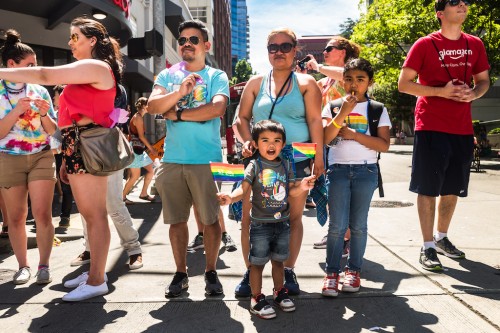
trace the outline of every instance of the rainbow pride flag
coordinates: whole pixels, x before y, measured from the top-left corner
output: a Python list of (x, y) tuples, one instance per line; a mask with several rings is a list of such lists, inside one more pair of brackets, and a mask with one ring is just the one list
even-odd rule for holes
[(293, 151), (293, 155), (294, 159), (299, 158), (309, 158), (314, 159), (316, 151), (316, 143), (303, 143), (293, 142), (292, 145)]
[(227, 181), (236, 182), (244, 179), (244, 165), (240, 164), (231, 164), (214, 162), (210, 162), (210, 166), (214, 181)]

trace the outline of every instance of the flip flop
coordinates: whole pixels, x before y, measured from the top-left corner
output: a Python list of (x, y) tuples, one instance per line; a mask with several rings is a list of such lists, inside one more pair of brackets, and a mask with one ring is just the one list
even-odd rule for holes
[(139, 196), (140, 199), (145, 200), (151, 202), (155, 201), (155, 197), (152, 197), (148, 195), (144, 196)]
[(131, 205), (136, 203), (132, 201), (127, 198), (125, 198), (124, 200), (123, 198), (123, 202), (127, 205)]

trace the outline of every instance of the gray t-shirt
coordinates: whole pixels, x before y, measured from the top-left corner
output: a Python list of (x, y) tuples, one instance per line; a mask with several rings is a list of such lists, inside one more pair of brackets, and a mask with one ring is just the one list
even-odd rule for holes
[(260, 157), (251, 161), (245, 170), (245, 180), (251, 184), (252, 188), (252, 207), (250, 216), (252, 221), (264, 223), (273, 223), (285, 221), (289, 219), (288, 190), (288, 184), (295, 182), (295, 177), (292, 166), (288, 160), (283, 161), (279, 159), (270, 161)]

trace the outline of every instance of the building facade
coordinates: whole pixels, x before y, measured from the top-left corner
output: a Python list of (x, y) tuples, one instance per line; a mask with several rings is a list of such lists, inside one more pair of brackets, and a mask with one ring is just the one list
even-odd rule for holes
[(238, 61), (243, 59), (249, 60), (249, 22), (247, 10), (246, 0), (231, 0), (231, 54), (232, 70), (233, 76), (235, 67)]

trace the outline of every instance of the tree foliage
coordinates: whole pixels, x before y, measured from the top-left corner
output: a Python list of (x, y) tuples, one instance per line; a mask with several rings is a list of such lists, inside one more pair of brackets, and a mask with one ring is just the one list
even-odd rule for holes
[(230, 84), (230, 85), (234, 85), (238, 83), (244, 82), (249, 80), (249, 78), (253, 75), (252, 68), (249, 62), (245, 59), (240, 59), (237, 63), (235, 67), (235, 74), (232, 78)]
[(344, 23), (343, 23), (339, 25), (340, 29), (340, 36), (341, 36), (347, 39), (350, 39), (353, 32), (354, 28), (357, 23), (358, 22), (351, 19), (352, 18), (347, 18)]
[[(401, 67), (412, 44), (419, 38), (439, 29), (439, 25), (435, 16), (433, 0), (416, 1), (412, 0), (375, 0), (366, 13), (362, 15), (353, 30), (351, 39), (362, 46), (361, 57), (368, 59), (375, 68), (375, 85), (372, 93), (376, 99), (386, 104), (393, 117), (399, 120), (410, 120), (416, 97), (398, 93), (397, 82)], [(480, 37), (485, 45), (491, 67), (490, 74), (492, 81), (500, 74), (500, 26), (496, 20), (500, 20), (500, 0), (487, 0), (482, 1), (475, 1), (470, 7), (468, 17), (462, 30)]]

